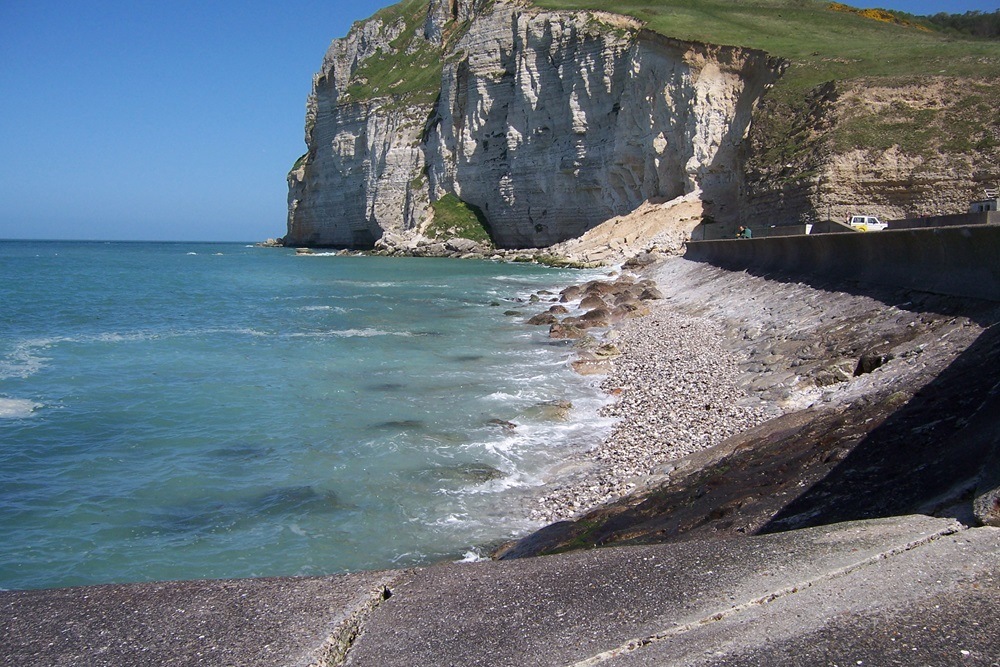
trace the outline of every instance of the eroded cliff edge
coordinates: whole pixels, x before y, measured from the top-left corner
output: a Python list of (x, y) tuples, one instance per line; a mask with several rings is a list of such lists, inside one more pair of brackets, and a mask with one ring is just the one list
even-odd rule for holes
[(741, 151), (756, 104), (786, 64), (758, 50), (674, 40), (644, 29), (636, 20), (599, 12), (550, 12), (516, 1), (449, 0), (409, 0), (355, 25), (347, 37), (333, 42), (315, 79), (307, 111), (306, 152), (289, 174), (289, 213), (286, 245), (369, 247), (385, 233), (418, 229), (428, 220), (432, 203), (448, 193), (480, 211), (494, 243), (502, 247), (543, 247), (577, 236), (609, 218), (632, 211), (646, 201), (665, 201), (700, 191), (706, 204), (705, 215), (721, 222), (736, 221), (744, 184)]

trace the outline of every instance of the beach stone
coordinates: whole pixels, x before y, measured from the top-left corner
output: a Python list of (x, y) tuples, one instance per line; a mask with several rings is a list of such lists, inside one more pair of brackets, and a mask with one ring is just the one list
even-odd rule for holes
[(596, 355), (603, 358), (611, 358), (620, 356), (622, 354), (619, 348), (614, 343), (607, 343), (598, 347), (595, 352)]
[(644, 288), (639, 297), (642, 300), (658, 300), (663, 298), (663, 294), (658, 288), (654, 286)]
[(607, 308), (607, 303), (598, 295), (591, 294), (583, 298), (580, 303), (580, 309), (589, 310), (597, 308)]
[(625, 303), (613, 309), (612, 314), (612, 320), (621, 320), (642, 317), (648, 315), (650, 311), (649, 307), (641, 304), (631, 303)]
[(552, 324), (549, 331), (549, 337), (553, 339), (581, 339), (585, 337), (587, 333), (581, 328), (564, 322)]
[(454, 252), (463, 253), (468, 253), (473, 252), (479, 249), (479, 244), (471, 239), (463, 238), (452, 238), (445, 242), (446, 248)]
[(627, 259), (623, 266), (625, 268), (638, 268), (648, 266), (656, 262), (660, 258), (660, 254), (654, 251), (652, 252), (643, 252)]
[(556, 304), (550, 307), (547, 311), (555, 315), (568, 314), (569, 310), (564, 306)]
[(609, 373), (612, 367), (610, 362), (604, 359), (597, 359), (588, 358), (584, 359), (577, 359), (570, 364), (574, 371), (581, 375), (605, 375)]
[(611, 322), (611, 312), (605, 307), (600, 307), (589, 311), (581, 317), (581, 325), (594, 326), (610, 326)]
[(560, 292), (560, 301), (564, 303), (578, 299), (583, 294), (583, 287), (577, 285), (573, 285), (564, 289)]
[[(855, 377), (872, 372), (882, 366), (893, 358), (892, 353), (882, 353), (870, 351), (863, 354), (859, 359), (854, 372)], [(816, 358), (811, 356), (808, 347), (799, 353), (799, 357), (805, 359)]]
[(532, 416), (540, 419), (554, 421), (564, 421), (568, 419), (569, 414), (573, 407), (572, 402), (563, 400), (553, 400), (544, 402), (533, 406), (527, 412), (528, 416)]
[(592, 281), (585, 284), (583, 291), (585, 295), (604, 295), (613, 293), (617, 290), (611, 283), (600, 281)]
[(556, 323), (558, 321), (554, 313), (546, 311), (535, 315), (527, 320), (525, 324), (532, 325), (548, 325)]
[(639, 298), (635, 295), (629, 291), (616, 295), (612, 305), (617, 306), (630, 303), (635, 304), (639, 302)]

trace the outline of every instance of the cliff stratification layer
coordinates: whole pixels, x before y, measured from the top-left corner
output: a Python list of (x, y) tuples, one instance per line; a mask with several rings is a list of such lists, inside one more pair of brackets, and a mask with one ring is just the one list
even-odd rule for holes
[(637, 21), (601, 12), (546, 12), (513, 1), (434, 0), (429, 4), (408, 1), (355, 26), (345, 39), (334, 40), (314, 81), (307, 114), (306, 152), (290, 173), (287, 245), (370, 247), (383, 233), (416, 230), (428, 221), (432, 202), (449, 193), (483, 212), (493, 241), (500, 247), (542, 247), (573, 238), (608, 219), (634, 210), (646, 201), (665, 201), (700, 191), (711, 219), (735, 222), (744, 185), (740, 154), (757, 101), (782, 70), (783, 62), (757, 50), (678, 41), (643, 29)]

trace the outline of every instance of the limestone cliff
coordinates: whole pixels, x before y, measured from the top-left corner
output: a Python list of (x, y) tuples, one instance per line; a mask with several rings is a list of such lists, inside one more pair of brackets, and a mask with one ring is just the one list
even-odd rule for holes
[(1000, 186), (1000, 120), (995, 107), (1000, 81), (939, 75), (903, 79), (879, 78), (826, 82), (792, 104), (769, 100), (759, 106), (746, 147), (746, 184), (740, 224), (763, 226), (846, 219), (850, 214), (870, 214), (888, 220), (966, 212), (970, 201), (983, 197), (984, 189)]
[(757, 101), (779, 75), (784, 63), (758, 50), (676, 41), (643, 29), (637, 21), (600, 12), (549, 12), (511, 0), (433, 0), (428, 4), (411, 0), (355, 25), (346, 38), (334, 40), (315, 79), (307, 113), (306, 152), (290, 173), (287, 245), (369, 246), (385, 232), (417, 229), (427, 221), (431, 202), (449, 193), (484, 212), (493, 241), (504, 247), (541, 247), (572, 238), (608, 219), (632, 211), (646, 201), (666, 201), (701, 190), (708, 216), (724, 222), (735, 222), (744, 185), (741, 151)]

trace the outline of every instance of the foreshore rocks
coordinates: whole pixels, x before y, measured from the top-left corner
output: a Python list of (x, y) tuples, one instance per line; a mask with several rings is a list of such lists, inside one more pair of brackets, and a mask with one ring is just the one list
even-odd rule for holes
[[(598, 546), (752, 534), (857, 519), (917, 512), (961, 517), (974, 525), (972, 491), (980, 484), (976, 506), (984, 523), (995, 522), (997, 465), (990, 464), (996, 433), (994, 386), (1000, 386), (1000, 336), (991, 325), (1000, 322), (1000, 308), (994, 303), (853, 285), (808, 284), (729, 271), (673, 257), (646, 267), (644, 276), (570, 287), (559, 296), (569, 308), (594, 295), (606, 301), (635, 294), (648, 316), (618, 319), (602, 340), (587, 344), (574, 367), (585, 372), (598, 367), (607, 374), (602, 385), (616, 400), (604, 410), (618, 421), (609, 440), (572, 458), (552, 474), (550, 488), (527, 513), (549, 526), (498, 551), (494, 557), (510, 558)], [(564, 319), (550, 328), (552, 337), (592, 337), (592, 332)]]

